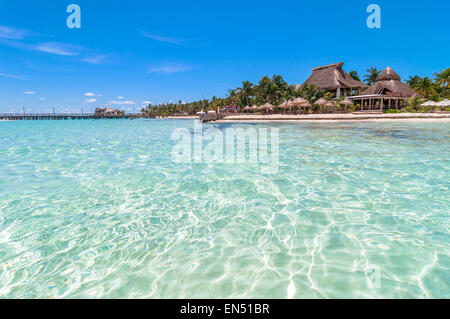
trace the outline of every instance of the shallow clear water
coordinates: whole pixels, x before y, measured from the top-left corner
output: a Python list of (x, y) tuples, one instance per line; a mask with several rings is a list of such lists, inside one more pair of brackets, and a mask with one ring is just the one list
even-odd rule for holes
[(280, 166), (277, 174), (262, 174), (256, 164), (173, 163), (170, 154), (174, 142), (169, 139), (174, 128), (181, 127), (192, 129), (194, 121), (186, 120), (111, 121), (40, 121), (0, 123), (0, 298), (53, 298), (70, 297), (131, 298), (200, 297), (299, 298), (409, 298), (413, 297), (450, 298), (450, 265), (449, 208), (450, 166), (450, 123), (333, 123), (213, 124), (220, 130), (230, 127), (275, 127), (280, 129)]

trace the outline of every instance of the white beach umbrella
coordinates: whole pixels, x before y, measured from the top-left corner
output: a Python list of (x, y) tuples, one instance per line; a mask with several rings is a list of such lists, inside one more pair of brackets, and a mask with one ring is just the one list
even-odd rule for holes
[(449, 107), (450, 105), (450, 100), (446, 99), (440, 102), (436, 103), (436, 106), (445, 107)]
[(438, 103), (433, 101), (428, 101), (422, 104), (420, 105), (423, 106), (438, 106)]

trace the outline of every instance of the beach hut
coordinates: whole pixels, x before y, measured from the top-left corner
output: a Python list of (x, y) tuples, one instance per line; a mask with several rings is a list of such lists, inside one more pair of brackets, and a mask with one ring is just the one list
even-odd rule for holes
[(400, 76), (393, 70), (389, 66), (376, 78), (375, 84), (366, 90), (362, 95), (384, 94), (399, 97), (409, 98), (415, 95), (420, 95), (412, 89), (409, 86), (402, 82)]
[(244, 107), (243, 110), (247, 112), (251, 110), (252, 108), (248, 105)]
[(312, 69), (312, 75), (301, 85), (295, 85), (294, 88), (298, 90), (305, 85), (314, 85), (325, 91), (330, 92), (337, 98), (341, 97), (342, 95), (347, 96), (352, 95), (354, 90), (361, 94), (362, 90), (369, 86), (355, 79), (354, 79), (347, 73), (343, 69), (344, 62), (341, 62), (319, 67)]
[(350, 99), (360, 104), (362, 110), (375, 110), (382, 111), (384, 107), (390, 108), (394, 107), (397, 109), (406, 105), (406, 101), (413, 96), (422, 96), (401, 81), (400, 76), (388, 66), (376, 79), (375, 84), (370, 87), (358, 96), (351, 96)]

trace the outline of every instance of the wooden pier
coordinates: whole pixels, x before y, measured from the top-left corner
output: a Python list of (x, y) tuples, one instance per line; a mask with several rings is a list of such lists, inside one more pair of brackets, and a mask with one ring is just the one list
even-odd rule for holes
[(132, 119), (151, 118), (144, 114), (135, 114), (113, 115), (101, 115), (89, 113), (80, 114), (74, 113), (32, 113), (28, 114), (10, 113), (0, 113), (0, 120), (87, 120), (110, 119), (127, 119), (134, 120)]

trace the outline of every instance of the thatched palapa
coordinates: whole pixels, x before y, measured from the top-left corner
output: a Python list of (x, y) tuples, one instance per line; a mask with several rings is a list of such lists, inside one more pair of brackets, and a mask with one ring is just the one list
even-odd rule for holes
[(388, 66), (377, 78), (375, 84), (371, 86), (371, 87), (364, 91), (362, 95), (370, 95), (379, 94), (388, 96), (409, 98), (415, 95), (420, 95), (412, 89), (409, 86), (402, 82), (400, 76), (393, 70)]
[(374, 85), (373, 85), (362, 93), (362, 95), (348, 97), (353, 101), (359, 105), (361, 112), (365, 110), (382, 112), (384, 108), (393, 108), (397, 109), (405, 107), (409, 98), (415, 96), (422, 96), (402, 82), (399, 75), (388, 66), (376, 79)]
[(275, 108), (272, 104), (268, 103), (266, 103), (262, 105), (258, 108), (261, 110), (273, 110)]
[(287, 109), (291, 108), (290, 107), (290, 106), (288, 102), (284, 102), (280, 104), (279, 105), (278, 107), (280, 108)]
[(325, 105), (327, 102), (328, 101), (323, 98), (321, 98), (319, 99), (312, 104), (317, 105)]
[(347, 98), (339, 102), (339, 104), (349, 106), (353, 106), (354, 104), (352, 101)]
[(292, 99), (292, 104), (300, 107), (303, 107), (309, 104), (309, 101), (303, 98), (299, 97), (297, 98), (293, 100)]
[(354, 89), (359, 91), (359, 92), (363, 89), (368, 87), (367, 85), (361, 82), (354, 79), (347, 73), (342, 69), (344, 63), (342, 62), (337, 63), (319, 67), (313, 69), (310, 77), (306, 80), (302, 86), (307, 85), (314, 85), (324, 90), (329, 91), (335, 92), (338, 99), (341, 95), (342, 92), (345, 95), (351, 95)]

